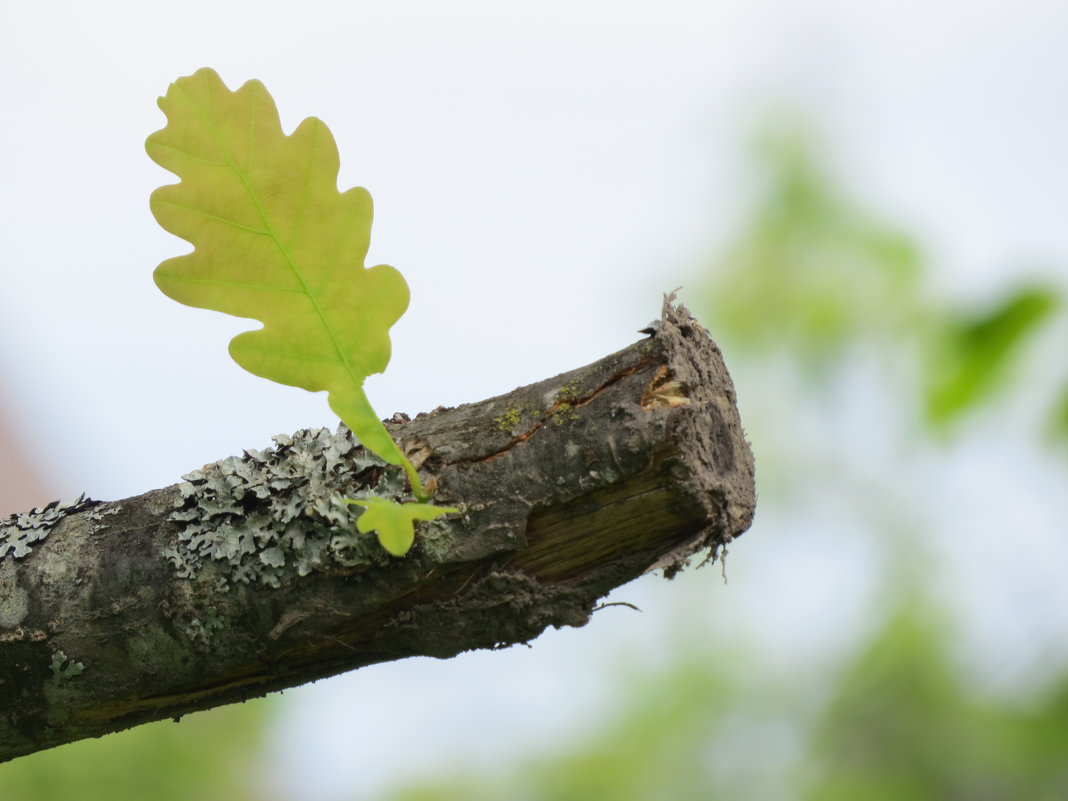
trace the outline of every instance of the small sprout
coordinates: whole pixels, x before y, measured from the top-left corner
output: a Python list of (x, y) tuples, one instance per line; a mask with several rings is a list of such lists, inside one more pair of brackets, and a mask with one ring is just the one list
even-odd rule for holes
[(365, 499), (345, 499), (345, 503), (360, 506), (365, 510), (357, 520), (357, 530), (361, 533), (375, 532), (383, 548), (394, 556), (404, 556), (410, 549), (414, 541), (414, 520), (431, 521), (447, 513), (458, 513), (459, 509), (451, 507), (443, 507), (417, 503), (408, 503), (402, 504), (379, 497), (372, 497)]

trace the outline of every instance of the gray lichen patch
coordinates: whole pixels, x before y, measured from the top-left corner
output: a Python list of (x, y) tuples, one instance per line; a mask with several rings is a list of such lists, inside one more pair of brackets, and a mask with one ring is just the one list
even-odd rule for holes
[(287, 570), (303, 576), (328, 563), (350, 566), (378, 559), (371, 537), (357, 534), (355, 524), (361, 510), (344, 503), (341, 495), (368, 488), (385, 497), (402, 496), (404, 476), (399, 469), (390, 467), (358, 444), (343, 426), (335, 436), (325, 429), (274, 436), (275, 448), (246, 451), (243, 457), (231, 457), (185, 475), (178, 507), (169, 518), (182, 526), (177, 543), (162, 552), (182, 578), (194, 579), (210, 564), (217, 579), (217, 589), (224, 592), (233, 583), (279, 586)]
[(110, 516), (117, 515), (122, 512), (123, 508), (122, 504), (118, 503), (113, 503), (108, 505), (103, 509), (98, 508), (87, 514), (87, 519), (98, 525), (95, 530), (100, 531), (108, 527), (103, 521), (105, 516)]
[(90, 507), (97, 503), (81, 495), (73, 501), (54, 501), (42, 507), (35, 508), (29, 512), (12, 515), (0, 524), (0, 560), (9, 555), (15, 559), (20, 559), (30, 554), (33, 545), (45, 539), (57, 523), (66, 516)]
[(84, 666), (81, 662), (68, 658), (64, 652), (61, 650), (54, 653), (50, 666), (54, 681), (60, 681), (72, 678), (79, 675), (84, 672)]
[(190, 614), (182, 623), (182, 628), (188, 639), (196, 645), (205, 646), (209, 644), (214, 634), (218, 631), (225, 629), (227, 623), (219, 614), (216, 606), (212, 605), (207, 608), (202, 617)]

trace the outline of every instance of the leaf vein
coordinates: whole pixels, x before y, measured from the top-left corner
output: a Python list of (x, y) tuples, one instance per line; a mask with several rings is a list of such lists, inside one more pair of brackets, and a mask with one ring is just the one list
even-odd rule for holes
[(300, 288), (292, 288), (259, 284), (248, 282), (230, 281), (206, 278), (200, 278), (175, 274), (169, 274), (168, 279), (175, 282), (191, 283), (204, 285), (255, 290), (266, 292), (293, 293), (304, 294), (304, 290)]
[(259, 229), (245, 225), (234, 220), (217, 215), (197, 207), (162, 198), (157, 200), (156, 202), (167, 205), (197, 214), (206, 218), (229, 226), (245, 232), (257, 235), (265, 235), (269, 236), (273, 233), (268, 230)]

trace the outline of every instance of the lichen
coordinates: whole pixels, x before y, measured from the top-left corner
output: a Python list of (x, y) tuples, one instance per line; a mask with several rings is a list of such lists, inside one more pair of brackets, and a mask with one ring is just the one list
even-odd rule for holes
[(578, 419), (578, 414), (573, 404), (565, 401), (556, 403), (552, 411), (552, 417), (556, 425), (561, 425), (566, 422)]
[(576, 410), (576, 402), (580, 400), (580, 383), (578, 379), (572, 379), (554, 393), (553, 402), (548, 411), (556, 425), (561, 425), (569, 421), (577, 420), (579, 415)]
[(122, 505), (118, 503), (112, 503), (104, 510), (96, 509), (86, 515), (87, 519), (98, 524), (97, 529), (99, 531), (108, 527), (102, 523), (105, 516), (110, 516), (119, 514), (122, 510)]
[(404, 474), (358, 445), (347, 429), (341, 427), (336, 437), (325, 429), (274, 436), (275, 447), (261, 451), (249, 450), (243, 456), (229, 458), (184, 475), (178, 507), (169, 518), (182, 526), (177, 542), (163, 551), (181, 578), (195, 579), (208, 564), (213, 565), (217, 591), (226, 591), (234, 583), (280, 586), (287, 570), (303, 576), (328, 563), (348, 566), (385, 559), (375, 551), (374, 539), (358, 534), (354, 523), (362, 510), (345, 503), (340, 493), (373, 486), (374, 494), (400, 498), (404, 489)]
[(580, 383), (578, 379), (572, 379), (557, 391), (554, 398), (558, 402), (570, 402), (580, 399), (579, 391)]
[(54, 681), (61, 681), (70, 679), (85, 672), (83, 663), (68, 658), (62, 650), (55, 651), (50, 665)]
[(32, 552), (32, 546), (44, 540), (58, 522), (67, 516), (97, 504), (83, 494), (73, 501), (55, 501), (27, 512), (12, 515), (0, 524), (0, 561), (9, 554), (15, 559), (23, 558)]
[(509, 432), (518, 425), (525, 410), (523, 407), (510, 407), (505, 413), (499, 416), (494, 419), (494, 424), (497, 429), (503, 432)]
[(224, 629), (226, 625), (225, 620), (219, 614), (216, 606), (209, 606), (202, 617), (191, 616), (185, 621), (183, 628), (186, 635), (192, 642), (202, 645), (207, 645), (215, 632)]

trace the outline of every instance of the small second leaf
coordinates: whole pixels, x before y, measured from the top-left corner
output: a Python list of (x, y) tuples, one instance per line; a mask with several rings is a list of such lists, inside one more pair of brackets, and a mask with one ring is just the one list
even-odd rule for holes
[(458, 512), (458, 508), (437, 506), (419, 503), (399, 503), (379, 497), (371, 497), (366, 499), (345, 499), (346, 503), (364, 507), (364, 511), (357, 520), (357, 530), (361, 533), (375, 532), (382, 547), (394, 556), (404, 556), (410, 549), (414, 541), (414, 520), (430, 521), (445, 514)]

